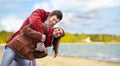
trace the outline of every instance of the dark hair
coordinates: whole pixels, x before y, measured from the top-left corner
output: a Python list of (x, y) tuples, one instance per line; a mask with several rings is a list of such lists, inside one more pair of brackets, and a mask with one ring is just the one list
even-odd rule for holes
[(56, 15), (58, 19), (59, 18), (61, 21), (63, 17), (63, 16), (61, 11), (59, 10), (55, 10), (51, 12), (49, 16), (51, 17), (52, 16)]
[(65, 33), (63, 28), (59, 27), (56, 27), (52, 29), (54, 29), (59, 28), (63, 30), (63, 34), (59, 37), (58, 38), (54, 38), (52, 44), (53, 42), (53, 49), (56, 55), (58, 53), (59, 43), (61, 38), (65, 36)]

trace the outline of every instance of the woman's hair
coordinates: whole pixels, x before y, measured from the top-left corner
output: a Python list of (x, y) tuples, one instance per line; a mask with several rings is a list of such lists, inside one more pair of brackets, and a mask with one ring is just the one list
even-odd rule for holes
[(61, 38), (65, 36), (65, 33), (63, 28), (59, 27), (55, 27), (54, 29), (53, 27), (53, 31), (55, 29), (59, 29), (57, 28), (62, 29), (63, 33), (60, 37), (56, 38), (54, 38), (52, 44), (53, 42), (53, 49), (56, 55), (58, 53), (59, 43)]
[(61, 11), (59, 10), (55, 10), (51, 12), (49, 16), (51, 17), (52, 16), (56, 15), (58, 19), (59, 18), (61, 21), (63, 17), (63, 16)]

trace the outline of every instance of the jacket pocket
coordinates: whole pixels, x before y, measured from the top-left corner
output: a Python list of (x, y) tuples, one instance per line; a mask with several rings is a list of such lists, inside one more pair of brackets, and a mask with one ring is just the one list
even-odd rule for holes
[(17, 50), (19, 50), (23, 48), (23, 45), (21, 41), (18, 40), (20, 39), (14, 39), (14, 41), (11, 41), (10, 45), (11, 43), (13, 47)]
[(33, 50), (30, 48), (28, 47), (30, 46), (24, 46), (21, 50), (20, 49), (21, 53), (25, 58), (32, 59), (34, 58)]

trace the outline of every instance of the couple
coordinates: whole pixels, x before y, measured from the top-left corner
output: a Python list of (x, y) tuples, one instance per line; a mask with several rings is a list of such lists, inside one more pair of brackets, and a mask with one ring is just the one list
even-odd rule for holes
[[(38, 9), (34, 11), (27, 19), (23, 24), (21, 28), (14, 34), (11, 37), (7, 42), (1, 63), (1, 66), (10, 66), (11, 62), (12, 66), (32, 66), (36, 66), (35, 59), (38, 58), (42, 58), (46, 56), (47, 56), (48, 53), (46, 48), (52, 45), (53, 45), (54, 55), (54, 57), (56, 57), (58, 53), (58, 49), (60, 40), (64, 35), (64, 31), (63, 29), (59, 27), (53, 28), (52, 27), (62, 19), (62, 12), (58, 10), (54, 10), (53, 12), (47, 12), (42, 9)], [(17, 65), (15, 64), (15, 63), (17, 63)], [(47, 24), (44, 23), (46, 22)], [(12, 63), (13, 62), (16, 62), (14, 63)], [(46, 36), (46, 40), (45, 38)]]

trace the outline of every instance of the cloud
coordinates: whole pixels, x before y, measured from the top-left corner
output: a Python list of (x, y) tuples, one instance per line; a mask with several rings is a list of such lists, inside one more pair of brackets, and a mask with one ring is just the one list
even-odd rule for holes
[[(65, 14), (64, 13), (63, 23), (64, 25), (69, 26), (71, 25), (71, 22), (83, 22), (83, 24), (85, 24), (89, 25), (93, 23), (90, 21), (92, 19), (101, 18), (101, 16), (98, 16), (98, 14), (97, 9), (104, 8), (110, 8), (118, 6), (119, 3), (118, 0), (63, 0), (65, 1), (61, 0), (50, 0), (49, 2), (39, 3), (38, 3), (34, 5), (34, 9), (38, 8), (42, 8), (48, 11), (50, 11), (54, 9), (58, 9), (62, 10)], [(84, 12), (81, 12), (82, 11)]]
[(119, 18), (114, 21), (116, 23), (120, 23), (120, 18)]
[(67, 26), (71, 26), (73, 24), (71, 23), (76, 23), (76, 24), (80, 22), (81, 23), (85, 25), (91, 25), (92, 24), (91, 20), (94, 19), (98, 18), (97, 14), (95, 13), (90, 12), (88, 13), (82, 13), (84, 14), (78, 13), (69, 12), (65, 14), (63, 19), (63, 23)]
[(54, 8), (57, 8), (69, 11), (89, 11), (103, 8), (110, 8), (117, 7), (119, 4), (118, 0), (63, 0), (65, 1), (61, 0), (50, 0)]
[[(64, 12), (64, 16), (63, 20), (64, 24), (65, 25), (69, 26), (71, 23), (69, 22), (85, 22), (85, 24), (91, 24), (90, 21), (86, 20), (88, 21), (84, 21), (87, 19), (93, 19), (101, 17), (97, 15), (97, 10), (94, 9), (97, 9), (102, 8), (115, 6), (115, 5), (117, 1), (118, 0), (103, 0), (105, 1), (101, 0), (100, 1), (98, 0), (88, 0), (90, 1), (86, 0), (82, 1), (84, 0), (63, 0), (65, 1), (61, 0), (50, 0), (49, 2), (45, 1), (47, 2), (38, 3), (33, 6), (33, 9), (42, 8), (48, 11), (50, 11), (54, 9), (59, 9), (63, 11)], [(80, 13), (83, 9), (84, 12), (85, 10), (88, 12)], [(106, 4), (108, 5), (103, 5)], [(78, 11), (79, 13), (77, 13)]]
[(87, 10), (88, 9), (93, 10), (101, 8), (110, 8), (117, 7), (119, 4), (118, 0), (92, 0), (88, 2)]
[(2, 27), (2, 30), (11, 31), (17, 31), (20, 27), (22, 24), (23, 20), (17, 18), (13, 15), (10, 15), (10, 16), (2, 18), (0, 20), (1, 23), (0, 23)]
[[(109, 16), (114, 15), (114, 8), (115, 10), (117, 6), (119, 11), (120, 1), (118, 0), (47, 0), (49, 1), (43, 0), (38, 1), (26, 0), (0, 0), (0, 5), (1, 3), (0, 10), (1, 14), (0, 19), (0, 30), (3, 29), (9, 31), (17, 31), (20, 27), (23, 21), (24, 20), (32, 13), (30, 12), (38, 8), (42, 8), (46, 10), (47, 11), (51, 11), (55, 9), (60, 9), (64, 13), (64, 17), (61, 22), (56, 25), (56, 26), (60, 26), (64, 28), (65, 28), (66, 31), (75, 33), (76, 32), (81, 32), (85, 33), (92, 32), (94, 33), (95, 31), (99, 33), (99, 32), (103, 32), (109, 28), (115, 29), (110, 31), (112, 32), (116, 32), (114, 30), (119, 29), (119, 25), (120, 21), (119, 16), (119, 12), (118, 13), (118, 17), (114, 16), (115, 17), (110, 19)], [(113, 24), (115, 25), (111, 26), (104, 27), (104, 26), (109, 25)], [(115, 19), (117, 20), (114, 20), (114, 23), (112, 22), (114, 18)], [(10, 15), (11, 14), (13, 15)], [(116, 28), (113, 28), (114, 27)]]
[(43, 9), (47, 11), (51, 11), (52, 8), (51, 8), (49, 3), (48, 2), (44, 2), (42, 3), (38, 3), (33, 6), (33, 8), (34, 10), (38, 8), (39, 8)]
[(14, 1), (6, 0), (1, 0), (0, 3), (1, 7), (0, 5), (0, 9), (5, 10), (11, 9), (15, 9), (20, 7), (18, 4), (19, 1), (16, 1), (12, 0)]
[(75, 17), (74, 13), (69, 12), (65, 14), (63, 20), (64, 24), (66, 25), (70, 25), (70, 21), (71, 22), (75, 21), (73, 19), (75, 18), (74, 15)]

